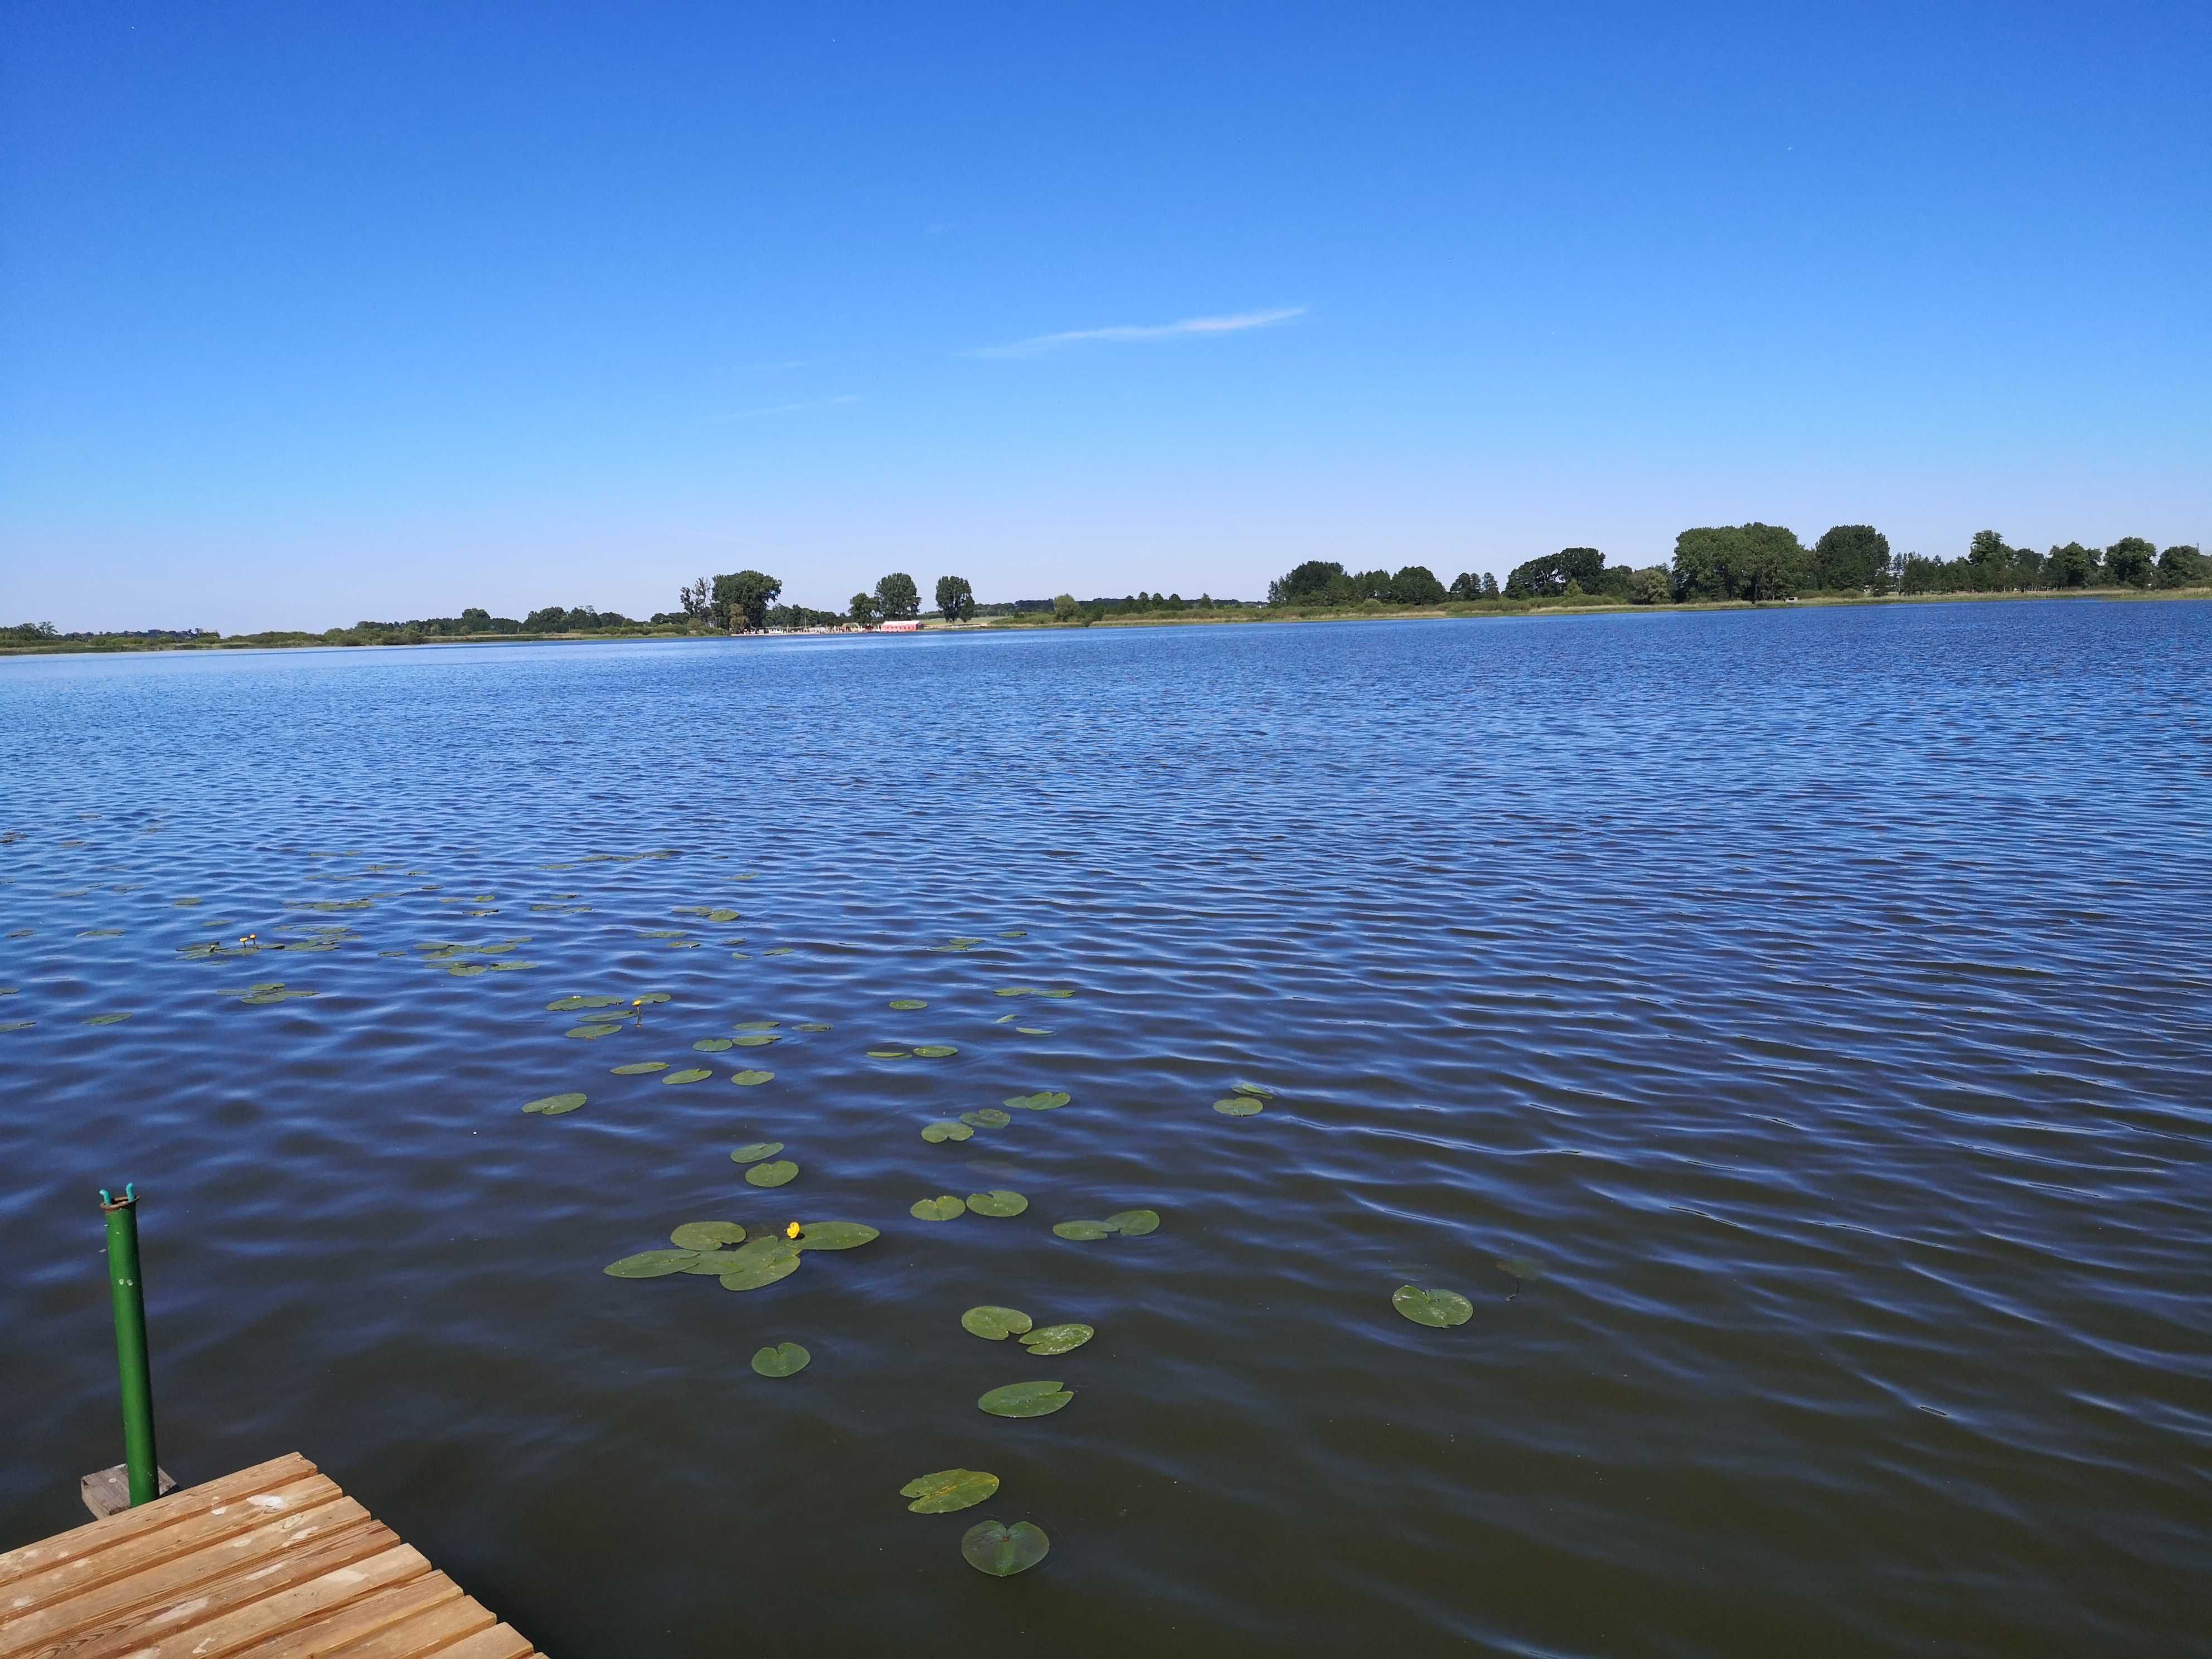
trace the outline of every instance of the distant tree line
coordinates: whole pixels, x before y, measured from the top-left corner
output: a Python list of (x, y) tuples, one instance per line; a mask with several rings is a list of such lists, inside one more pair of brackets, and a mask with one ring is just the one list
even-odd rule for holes
[(1554, 601), (1651, 605), (1705, 601), (1771, 601), (1812, 594), (1866, 595), (2127, 587), (2142, 590), (2212, 585), (2212, 562), (2189, 544), (2159, 550), (2150, 541), (2129, 536), (2100, 550), (2072, 542), (2042, 553), (2009, 546), (1994, 530), (1977, 532), (1965, 555), (1952, 560), (1893, 554), (1885, 534), (1866, 525), (1832, 526), (1808, 549), (1786, 527), (1755, 523), (1686, 530), (1678, 536), (1671, 564), (1640, 568), (1607, 563), (1599, 549), (1576, 546), (1515, 566), (1502, 588), (1488, 574), (1462, 573), (1446, 588), (1423, 566), (1349, 574), (1334, 562), (1308, 561), (1270, 584), (1268, 603), (1274, 606), (1413, 608), (1485, 601)]
[[(708, 578), (702, 577), (680, 590), (681, 611), (665, 618), (741, 632), (836, 626), (849, 623), (867, 628), (884, 621), (916, 618), (921, 615), (920, 586), (910, 574), (896, 571), (880, 579), (873, 591), (855, 593), (842, 613), (777, 603), (782, 588), (781, 580), (758, 571), (748, 570)], [(936, 582), (937, 616), (951, 622), (965, 621), (978, 614), (971, 585), (964, 577), (946, 575)]]
[(1304, 562), (1269, 585), (1268, 602), (1271, 605), (1337, 606), (1367, 605), (1418, 607), (1443, 605), (1451, 593), (1425, 566), (1408, 565), (1395, 574), (1384, 568), (1348, 574), (1340, 562), (1314, 560)]

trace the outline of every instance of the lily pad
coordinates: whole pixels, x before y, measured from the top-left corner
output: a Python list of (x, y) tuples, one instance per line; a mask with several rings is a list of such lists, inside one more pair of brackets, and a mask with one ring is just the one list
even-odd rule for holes
[(785, 1255), (766, 1257), (753, 1266), (732, 1271), (720, 1277), (720, 1283), (724, 1289), (740, 1291), (757, 1289), (779, 1281), (798, 1270), (799, 1257), (794, 1253)]
[(771, 1072), (756, 1069), (745, 1069), (732, 1073), (730, 1080), (734, 1084), (743, 1086), (757, 1086), (772, 1080), (775, 1074)]
[(1534, 1281), (1542, 1277), (1543, 1270), (1541, 1264), (1534, 1258), (1525, 1256), (1514, 1256), (1498, 1259), (1494, 1264), (1498, 1270), (1520, 1281)]
[(935, 1058), (951, 1057), (958, 1053), (957, 1047), (951, 1045), (921, 1045), (912, 1051), (917, 1057)]
[(802, 1224), (799, 1237), (791, 1243), (799, 1250), (818, 1249), (840, 1250), (860, 1247), (879, 1237), (879, 1231), (862, 1224), (834, 1221)]
[(105, 1013), (86, 1018), (82, 1023), (88, 1025), (103, 1026), (120, 1023), (131, 1018), (131, 1012), (126, 1011)]
[(1127, 1237), (1143, 1237), (1157, 1231), (1160, 1224), (1160, 1216), (1151, 1209), (1136, 1209), (1115, 1213), (1108, 1217), (1103, 1224)]
[(811, 1356), (806, 1349), (798, 1344), (786, 1341), (773, 1347), (764, 1346), (755, 1352), (750, 1360), (751, 1370), (764, 1377), (777, 1378), (787, 1377), (805, 1368), (811, 1361)]
[(526, 1113), (550, 1115), (562, 1115), (578, 1109), (586, 1103), (587, 1096), (578, 1091), (544, 1097), (526, 1104), (521, 1109)]
[(1094, 1328), (1079, 1322), (1030, 1329), (1019, 1339), (1031, 1354), (1052, 1356), (1065, 1353), (1091, 1340), (1096, 1334)]
[(612, 1068), (612, 1074), (627, 1076), (648, 1074), (667, 1070), (669, 1066), (666, 1062), (654, 1061), (642, 1061), (628, 1064)]
[(1063, 1239), (1079, 1242), (1090, 1242), (1109, 1237), (1115, 1230), (1103, 1222), (1094, 1220), (1073, 1220), (1054, 1224), (1052, 1231)]
[(1264, 1109), (1262, 1102), (1258, 1099), (1242, 1096), (1232, 1096), (1213, 1102), (1213, 1110), (1227, 1116), (1242, 1117), (1258, 1114)]
[(1042, 1529), (1024, 1520), (1006, 1527), (994, 1520), (988, 1520), (969, 1529), (962, 1538), (961, 1551), (964, 1560), (981, 1572), (1001, 1578), (1021, 1573), (1039, 1564), (1049, 1552), (1049, 1540)]
[(799, 1165), (787, 1159), (755, 1164), (747, 1170), (744, 1177), (748, 1183), (761, 1188), (780, 1188), (794, 1179), (799, 1172)]
[(986, 1304), (969, 1308), (960, 1316), (961, 1326), (972, 1334), (993, 1340), (1004, 1340), (1007, 1336), (1031, 1331), (1033, 1322), (1030, 1316), (1020, 1310), (995, 1305)]
[(667, 1003), (671, 999), (671, 994), (664, 993), (647, 993), (633, 1000), (635, 1003), (643, 1005), (656, 1005)]
[(967, 1206), (960, 1198), (948, 1194), (919, 1200), (911, 1206), (909, 1212), (918, 1219), (939, 1222), (952, 1219), (964, 1213)]
[(731, 1046), (754, 1048), (768, 1046), (780, 1041), (780, 1036), (774, 1034), (757, 1032), (750, 1032), (731, 1040)]
[(902, 999), (893, 1000), (888, 1003), (888, 1007), (893, 1010), (904, 1011), (925, 1009), (928, 1005), (925, 1000), (911, 999)]
[(458, 976), (475, 976), (491, 971), (489, 964), (469, 963), (453, 963), (446, 969), (449, 975)]
[(987, 1108), (960, 1114), (960, 1121), (975, 1128), (995, 1128), (1007, 1127), (1012, 1121), (1010, 1115), (997, 1108)]
[(996, 1474), (957, 1468), (917, 1477), (901, 1488), (899, 1496), (914, 1499), (907, 1506), (909, 1512), (922, 1514), (950, 1513), (972, 1507), (995, 1494), (1000, 1483)]
[(1030, 1110), (1048, 1110), (1059, 1109), (1070, 1103), (1073, 1097), (1066, 1092), (1046, 1091), (1030, 1095), (1006, 1098), (1001, 1103), (1008, 1109)]
[(709, 1069), (694, 1067), (670, 1073), (660, 1079), (664, 1085), (678, 1085), (692, 1084), (708, 1079), (713, 1074)]
[(1264, 1100), (1277, 1098), (1277, 1091), (1267, 1086), (1243, 1081), (1240, 1081), (1231, 1085), (1232, 1093)]
[(1010, 1418), (1030, 1418), (1050, 1414), (1064, 1407), (1075, 1396), (1055, 1381), (1018, 1382), (993, 1389), (977, 1399), (978, 1407), (991, 1415)]
[(1005, 939), (1019, 939), (1027, 937), (1027, 930), (1012, 930), (1000, 933), (999, 937)]
[(680, 1224), (672, 1232), (670, 1243), (679, 1249), (703, 1252), (723, 1246), (740, 1244), (747, 1239), (747, 1231), (741, 1224), (727, 1221), (694, 1221)]
[(751, 1265), (750, 1259), (743, 1258), (740, 1250), (720, 1249), (704, 1251), (682, 1270), (687, 1274), (719, 1277)]
[(877, 1059), (901, 1059), (909, 1057), (906, 1050), (878, 1048), (866, 1051), (866, 1057)]
[(573, 1027), (564, 1033), (567, 1037), (591, 1040), (617, 1032), (623, 1028), (618, 1024), (603, 1022)]
[(730, 1156), (732, 1161), (742, 1164), (756, 1163), (773, 1158), (784, 1149), (784, 1143), (778, 1141), (763, 1141), (749, 1144), (733, 1150)]
[(1032, 1036), (1045, 1036), (1053, 1034), (1050, 1028), (1042, 1028), (1022, 1026), (1017, 1026), (1016, 1030), (1018, 1034)]
[(800, 1031), (811, 1032), (827, 1031), (835, 1029), (831, 1024), (822, 1022), (806, 1022), (796, 1025), (794, 1029)]
[(1029, 1200), (1020, 1193), (1006, 1189), (994, 1189), (989, 1192), (970, 1194), (966, 1201), (968, 1208), (981, 1215), (998, 1218), (1008, 1218), (1022, 1214), (1029, 1206)]
[(1443, 1328), (1463, 1325), (1472, 1316), (1473, 1308), (1467, 1297), (1448, 1290), (1425, 1291), (1407, 1284), (1393, 1291), (1391, 1300), (1397, 1310), (1408, 1320), (1428, 1328)]
[(706, 918), (710, 923), (723, 924), (740, 919), (740, 913), (734, 909), (724, 908), (713, 909), (707, 913)]
[(964, 1141), (971, 1138), (974, 1133), (971, 1127), (963, 1123), (946, 1121), (937, 1121), (926, 1125), (921, 1131), (921, 1136), (926, 1142), (939, 1144), (949, 1141)]
[(697, 1255), (697, 1252), (686, 1249), (657, 1249), (628, 1256), (607, 1266), (603, 1271), (608, 1276), (632, 1279), (653, 1278), (681, 1273)]
[(726, 1038), (708, 1038), (696, 1041), (692, 1046), (696, 1051), (715, 1053), (726, 1051), (733, 1046), (733, 1040)]
[(732, 1029), (741, 1032), (745, 1031), (774, 1030), (780, 1026), (781, 1022), (776, 1020), (754, 1020), (734, 1023)]

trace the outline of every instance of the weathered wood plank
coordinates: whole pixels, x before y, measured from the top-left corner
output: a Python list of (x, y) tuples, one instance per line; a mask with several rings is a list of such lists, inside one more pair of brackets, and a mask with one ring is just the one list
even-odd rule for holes
[(0, 1556), (0, 1659), (543, 1659), (528, 1642), (464, 1593), (304, 1459), (293, 1454)]
[[(363, 1643), (372, 1648), (398, 1628), (406, 1628), (428, 1614), (445, 1614), (457, 1609), (472, 1615), (455, 1629), (459, 1636), (491, 1623), (491, 1615), (460, 1592), (460, 1587), (443, 1573), (428, 1573), (350, 1602), (326, 1618), (239, 1650), (238, 1659), (320, 1659), (337, 1651), (356, 1656)], [(400, 1648), (400, 1652), (420, 1652), (420, 1648)]]
[(417, 1659), (417, 1656), (444, 1653), (456, 1641), (489, 1631), (495, 1622), (490, 1613), (473, 1601), (465, 1598), (441, 1606), (385, 1631), (372, 1638), (343, 1650), (337, 1659)]
[(428, 1574), (428, 1562), (413, 1547), (394, 1540), (392, 1547), (365, 1559), (359, 1559), (166, 1635), (127, 1649), (132, 1659), (229, 1659), (258, 1641), (307, 1626), (379, 1589)]
[[(494, 1623), (489, 1612), (463, 1595), (458, 1585), (441, 1572), (433, 1571), (347, 1604), (328, 1618), (242, 1650), (234, 1659), (319, 1659), (342, 1652), (349, 1659), (369, 1654), (417, 1655)], [(425, 1620), (447, 1632), (436, 1641), (422, 1641), (404, 1632), (427, 1627)]]
[(325, 1477), (317, 1474), (264, 1493), (255, 1493), (182, 1518), (160, 1530), (125, 1539), (112, 1546), (24, 1577), (0, 1589), (0, 1621), (12, 1620), (64, 1598), (86, 1594), (116, 1579), (148, 1570), (289, 1515), (304, 1512), (341, 1498), (344, 1495)]
[(504, 1624), (438, 1652), (438, 1659), (543, 1659), (528, 1643), (509, 1626)]
[(314, 1465), (299, 1454), (289, 1454), (216, 1480), (178, 1491), (145, 1504), (0, 1555), (0, 1589), (21, 1577), (163, 1528), (188, 1515), (204, 1513), (216, 1506), (264, 1492), (318, 1473)]
[(251, 1552), (229, 1544), (200, 1554), (214, 1561), (189, 1558), (144, 1577), (158, 1583), (175, 1570), (189, 1582), (166, 1585), (152, 1595), (133, 1579), (122, 1580), (88, 1598), (100, 1610), (88, 1622), (82, 1608), (70, 1602), (19, 1622), (26, 1629), (0, 1628), (0, 1659), (64, 1651), (75, 1659), (131, 1651), (150, 1633), (191, 1626), (333, 1570), (341, 1569), (392, 1548), (399, 1540), (349, 1498), (325, 1508), (351, 1510), (353, 1517), (314, 1530), (306, 1539), (256, 1540)]
[[(128, 1465), (120, 1464), (82, 1476), (80, 1482), (80, 1496), (95, 1519), (104, 1519), (131, 1507)], [(167, 1495), (178, 1485), (167, 1471), (156, 1466), (157, 1497)]]

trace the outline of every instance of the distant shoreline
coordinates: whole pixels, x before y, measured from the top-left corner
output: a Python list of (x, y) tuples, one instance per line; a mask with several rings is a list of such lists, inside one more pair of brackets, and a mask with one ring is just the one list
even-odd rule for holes
[[(935, 633), (1269, 623), (1560, 618), (1587, 615), (1650, 614), (2057, 600), (2148, 602), (2212, 599), (2212, 586), (2148, 590), (2114, 587), (1871, 595), (1822, 594), (1767, 602), (1737, 600), (1642, 605), (1609, 601), (1571, 603), (1555, 599), (1456, 601), (1432, 606), (1283, 607), (1255, 605), (1163, 613), (1149, 612), (1062, 622), (1046, 612), (988, 617), (957, 623), (925, 620), (923, 631)], [(514, 646), (726, 639), (832, 636), (857, 630), (794, 630), (756, 635), (645, 625), (634, 629), (586, 632), (451, 635), (434, 639), (337, 641), (313, 634), (283, 635), (280, 630), (203, 641), (132, 641), (125, 636), (34, 644), (0, 643), (0, 657), (134, 654), (290, 649), (380, 650), (489, 645)]]

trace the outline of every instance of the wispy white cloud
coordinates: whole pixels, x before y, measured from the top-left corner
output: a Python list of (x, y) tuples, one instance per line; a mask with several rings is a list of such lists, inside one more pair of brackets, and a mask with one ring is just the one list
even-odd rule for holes
[(1117, 325), (1051, 333), (1007, 344), (980, 349), (972, 355), (985, 357), (1021, 357), (1042, 355), (1070, 345), (1090, 342), (1149, 342), (1182, 337), (1230, 333), (1275, 325), (1304, 314), (1309, 307), (1299, 306), (1229, 315), (1192, 318), (1168, 324)]
[(753, 418), (858, 403), (863, 399), (857, 394), (846, 394), (823, 398), (812, 399), (728, 412), (708, 417), (710, 421), (729, 421)]

